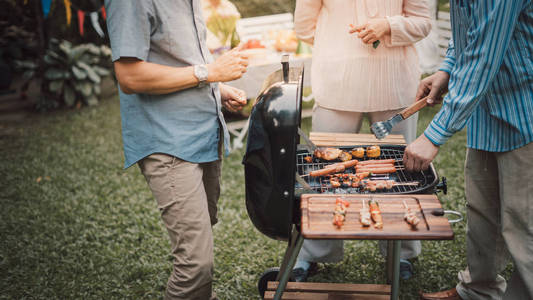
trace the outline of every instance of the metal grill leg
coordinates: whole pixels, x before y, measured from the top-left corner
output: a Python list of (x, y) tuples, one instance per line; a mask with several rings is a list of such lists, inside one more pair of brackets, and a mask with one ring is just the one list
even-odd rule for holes
[(296, 226), (293, 226), (291, 238), (288, 246), (276, 280), (280, 283), (279, 284), (273, 299), (276, 300), (280, 300), (284, 291), (291, 274), (292, 270), (294, 266), (298, 255), (302, 246), (304, 239), (300, 232), (296, 228)]
[(391, 284), (393, 280), (393, 242), (394, 241), (391, 240), (387, 241), (387, 245), (386, 264), (386, 273), (387, 277), (386, 279), (387, 284)]
[(400, 259), (401, 241), (399, 240), (394, 240), (392, 249), (393, 247), (392, 271), (391, 294), (391, 300), (397, 300), (399, 297), (399, 289), (400, 267)]

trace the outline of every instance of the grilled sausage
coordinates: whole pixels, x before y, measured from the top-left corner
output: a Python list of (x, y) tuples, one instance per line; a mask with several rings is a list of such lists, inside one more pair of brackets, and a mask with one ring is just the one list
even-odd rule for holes
[(308, 174), (312, 177), (324, 176), (327, 175), (336, 173), (340, 173), (345, 171), (345, 169), (344, 165), (340, 164), (332, 167), (331, 165), (326, 167), (326, 168), (321, 169), (312, 171)]
[(377, 168), (394, 167), (394, 165), (392, 164), (368, 164), (364, 165), (358, 165), (357, 168), (368, 169)]
[(359, 161), (358, 165), (376, 164), (393, 164), (397, 161), (394, 159), (385, 159), (381, 160), (369, 160)]
[(365, 172), (369, 172), (373, 174), (387, 174), (394, 173), (397, 171), (395, 167), (393, 165), (392, 167), (388, 167), (372, 168), (368, 168), (360, 167), (362, 168), (357, 168), (356, 172), (359, 173)]

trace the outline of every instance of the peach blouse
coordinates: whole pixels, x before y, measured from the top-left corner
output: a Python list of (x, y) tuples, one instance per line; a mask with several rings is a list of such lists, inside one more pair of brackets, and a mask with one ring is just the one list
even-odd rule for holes
[[(426, 0), (297, 0), (295, 14), (295, 32), (300, 39), (314, 45), (311, 75), (311, 82), (316, 104), (326, 108), (347, 111), (366, 112), (390, 110), (406, 107), (413, 102), (421, 75), (414, 43), (422, 39), (430, 33), (431, 21)], [(391, 28), (391, 34), (382, 40), (378, 48), (374, 49), (371, 45), (364, 44), (356, 34), (348, 34), (349, 24), (362, 25), (372, 18), (387, 18)]]

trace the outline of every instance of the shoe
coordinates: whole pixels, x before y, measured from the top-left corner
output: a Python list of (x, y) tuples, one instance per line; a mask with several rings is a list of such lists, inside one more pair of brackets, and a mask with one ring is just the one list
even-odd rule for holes
[(462, 299), (457, 292), (456, 288), (453, 288), (448, 290), (432, 293), (424, 293), (420, 292), (420, 299), (423, 300), (460, 300)]
[(400, 276), (403, 280), (407, 280), (411, 278), (413, 275), (413, 266), (411, 262), (407, 260), (403, 259), (400, 259)]
[(306, 282), (308, 277), (316, 273), (318, 269), (318, 266), (316, 262), (311, 262), (309, 268), (307, 269), (301, 268), (301, 267), (293, 269), (292, 272), (291, 281), (296, 282)]

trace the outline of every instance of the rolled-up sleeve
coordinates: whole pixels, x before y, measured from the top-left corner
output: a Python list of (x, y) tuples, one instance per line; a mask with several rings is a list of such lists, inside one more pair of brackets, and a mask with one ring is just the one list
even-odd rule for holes
[(405, 0), (403, 6), (403, 15), (400, 15), (387, 17), (391, 30), (390, 38), (385, 39), (385, 45), (389, 47), (404, 46), (416, 43), (427, 36), (431, 29), (431, 21), (428, 4), (426, 0)]
[(122, 57), (133, 57), (146, 61), (148, 57), (150, 47), (151, 21), (153, 18), (151, 1), (113, 0), (106, 0), (105, 5), (107, 16), (107, 25), (110, 38), (112, 53), (112, 61), (116, 61)]
[(297, 0), (295, 9), (294, 28), (295, 32), (299, 39), (310, 44), (314, 44), (314, 39), (316, 26), (319, 14), (322, 7), (322, 0)]
[(455, 64), (455, 50), (454, 46), (453, 39), (450, 39), (448, 45), (447, 52), (446, 50), (446, 55), (439, 69), (441, 71), (448, 72), (446, 73), (451, 74), (451, 72)]

